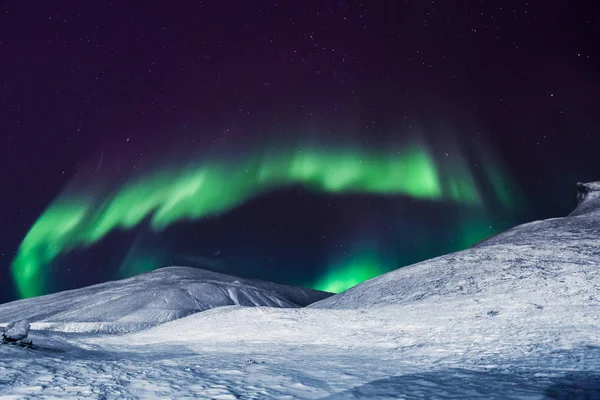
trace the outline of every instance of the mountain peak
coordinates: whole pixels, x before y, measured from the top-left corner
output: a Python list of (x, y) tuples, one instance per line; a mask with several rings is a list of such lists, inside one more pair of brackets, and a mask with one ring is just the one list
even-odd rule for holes
[(585, 214), (596, 210), (600, 209), (600, 181), (595, 182), (583, 183), (577, 183), (577, 188), (576, 201), (577, 207), (571, 215), (573, 216)]
[(596, 197), (600, 196), (600, 181), (596, 182), (591, 182), (587, 183), (577, 182), (577, 205), (584, 201), (591, 196)]

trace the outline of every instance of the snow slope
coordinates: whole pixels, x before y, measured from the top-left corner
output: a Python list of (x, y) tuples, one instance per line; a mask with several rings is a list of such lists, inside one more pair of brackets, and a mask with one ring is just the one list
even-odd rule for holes
[(446, 255), (393, 271), (360, 284), (344, 292), (311, 305), (316, 308), (351, 309), (407, 304), (423, 301), (427, 299), (443, 301), (454, 298), (473, 301), (479, 298), (496, 298), (495, 308), (517, 304), (536, 304), (542, 307), (559, 304), (571, 304), (600, 310), (600, 182), (578, 185), (578, 205), (575, 211), (567, 217), (534, 222), (518, 226), (463, 251)]
[(30, 335), (39, 348), (31, 351), (0, 345), (0, 393), (19, 398), (106, 398), (309, 399), (600, 399), (600, 314), (598, 276), (600, 265), (600, 183), (579, 186), (579, 206), (570, 216), (522, 225), (465, 251), (444, 256), (386, 274), (305, 308), (242, 307), (235, 305), (215, 308), (125, 335), (80, 334), (45, 331)]
[(79, 331), (100, 331), (119, 332), (136, 330), (216, 307), (229, 305), (283, 307), (301, 307), (328, 296), (329, 294), (314, 290), (266, 282), (241, 279), (231, 276), (199, 269), (184, 267), (168, 267), (127, 279), (103, 283), (88, 287), (4, 304), (0, 305), (0, 322), (8, 322), (28, 318), (33, 324), (34, 329), (45, 329)]

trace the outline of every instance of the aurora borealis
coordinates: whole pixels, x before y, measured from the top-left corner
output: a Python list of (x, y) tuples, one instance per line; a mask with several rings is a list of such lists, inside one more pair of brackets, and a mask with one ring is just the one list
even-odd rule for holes
[[(341, 150), (311, 149), (299, 149), (280, 154), (264, 154), (260, 157), (252, 157), (232, 165), (211, 165), (207, 166), (191, 164), (162, 170), (154, 174), (132, 177), (119, 187), (106, 193), (95, 192), (88, 197), (77, 194), (86, 191), (79, 187), (75, 193), (66, 192), (47, 209), (33, 226), (23, 241), (13, 265), (13, 275), (21, 296), (30, 297), (45, 293), (45, 268), (61, 253), (98, 242), (115, 229), (131, 229), (148, 217), (151, 228), (158, 231), (178, 221), (196, 219), (226, 212), (260, 193), (290, 185), (301, 185), (309, 189), (333, 194), (348, 192), (378, 195), (402, 195), (416, 199), (459, 202), (471, 207), (481, 207), (481, 197), (473, 177), (466, 166), (453, 159), (441, 171), (424, 146), (408, 145), (387, 154), (374, 154), (356, 149)], [(356, 283), (366, 277), (373, 277), (376, 270), (370, 270), (372, 263), (355, 264), (354, 260), (343, 274), (352, 275), (337, 279)], [(340, 283), (330, 287), (339, 290), (347, 288), (347, 284)]]
[(169, 265), (189, 265), (253, 279), (262, 279), (338, 292), (387, 271), (469, 246), (518, 223), (566, 214), (571, 210), (574, 182), (600, 180), (598, 95), (600, 88), (596, 25), (583, 6), (537, 2), (506, 4), (442, 4), (423, 2), (256, 2), (168, 4), (151, 0), (142, 8), (128, 2), (106, 5), (68, 0), (29, 6), (19, 1), (0, 5), (0, 51), (7, 62), (0, 63), (0, 117), (3, 178), (0, 217), (0, 267), (2, 271), (1, 302), (127, 277)]

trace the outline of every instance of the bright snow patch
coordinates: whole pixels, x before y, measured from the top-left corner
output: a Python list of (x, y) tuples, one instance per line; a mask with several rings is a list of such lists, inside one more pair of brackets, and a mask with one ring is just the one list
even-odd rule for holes
[(31, 325), (27, 320), (20, 320), (22, 321), (13, 322), (9, 323), (5, 328), (2, 337), (11, 340), (19, 341), (27, 338)]

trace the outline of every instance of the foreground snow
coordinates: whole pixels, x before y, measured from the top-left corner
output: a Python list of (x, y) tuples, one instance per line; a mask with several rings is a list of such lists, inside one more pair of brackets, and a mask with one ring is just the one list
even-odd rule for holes
[(118, 336), (51, 332), (36, 332), (31, 336), (39, 348), (31, 351), (0, 345), (0, 392), (21, 398), (47, 396), (79, 398), (208, 398), (212, 399), (319, 398), (455, 398), (541, 399), (546, 398), (572, 398), (582, 387), (600, 393), (600, 334), (598, 316), (582, 311), (580, 307), (534, 308), (535, 314), (519, 308), (506, 309), (498, 315), (481, 315), (479, 303), (438, 303), (435, 308), (426, 304), (365, 311), (350, 310), (290, 309), (225, 307), (197, 314), (138, 333)]
[(124, 398), (291, 399), (295, 398), (442, 399), (600, 399), (600, 189), (600, 184), (587, 184), (579, 187), (580, 205), (569, 217), (522, 225), (464, 252), (448, 255), (387, 274), (305, 308), (288, 308), (224, 306), (172, 320), (144, 330), (126, 329), (127, 335), (100, 334), (96, 325), (65, 321), (59, 329), (72, 332), (34, 331), (29, 335), (39, 348), (30, 350), (0, 345), (0, 393), (18, 398), (60, 397), (118, 399)]

